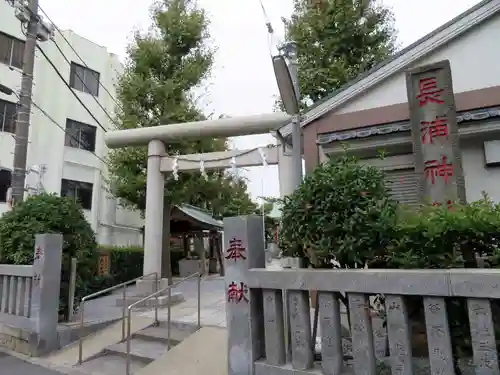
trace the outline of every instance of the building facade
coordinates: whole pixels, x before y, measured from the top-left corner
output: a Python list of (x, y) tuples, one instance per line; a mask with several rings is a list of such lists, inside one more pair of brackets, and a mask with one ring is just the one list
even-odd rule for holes
[[(362, 162), (385, 169), (389, 186), (395, 198), (405, 203), (416, 204), (418, 199), (418, 176), (415, 171), (415, 161), (413, 152), (405, 72), (414, 68), (445, 60), (450, 62), (456, 103), (462, 161), (465, 179), (467, 201), (471, 202), (480, 199), (485, 192), (496, 202), (500, 202), (500, 72), (497, 65), (500, 55), (500, 50), (491, 47), (491, 42), (500, 36), (500, 0), (485, 0), (403, 50), (335, 92), (328, 98), (312, 107), (304, 116), (303, 127), (303, 142), (306, 171), (312, 170), (315, 166), (333, 156), (348, 152), (361, 158)], [(290, 125), (279, 130), (289, 140)], [(382, 160), (378, 155), (381, 151), (386, 155)]]
[[(42, 191), (73, 197), (80, 202), (84, 209), (85, 215), (95, 232), (100, 243), (121, 245), (142, 244), (142, 231), (143, 221), (139, 213), (124, 209), (108, 195), (105, 182), (106, 166), (103, 162), (107, 152), (104, 142), (104, 132), (114, 128), (113, 120), (115, 109), (115, 87), (119, 75), (123, 69), (118, 57), (102, 47), (70, 31), (61, 32), (71, 45), (66, 42), (61, 34), (55, 33), (54, 39), (39, 44), (70, 87), (69, 89), (48, 61), (37, 49), (36, 53), (27, 167), (28, 173), (26, 180), (27, 195)], [(11, 181), (11, 172), (13, 165), (14, 137), (17, 104), (21, 83), (21, 72), (25, 36), (22, 31), (20, 21), (15, 17), (13, 9), (5, 2), (0, 2), (0, 83), (15, 91), (11, 96), (0, 93), (0, 214), (7, 210), (6, 193)], [(73, 95), (71, 89), (96, 118), (91, 116)]]

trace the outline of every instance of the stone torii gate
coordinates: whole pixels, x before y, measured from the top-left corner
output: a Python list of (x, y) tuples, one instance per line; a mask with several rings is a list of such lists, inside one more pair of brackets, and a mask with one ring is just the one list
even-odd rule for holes
[[(106, 145), (110, 148), (120, 148), (130, 146), (148, 146), (147, 179), (144, 242), (144, 255), (143, 274), (147, 275), (153, 273), (162, 274), (162, 258), (164, 209), (164, 174), (172, 172), (174, 156), (166, 154), (165, 142), (188, 138), (193, 139), (205, 137), (232, 137), (267, 133), (278, 129), (291, 121), (291, 116), (282, 112), (270, 114), (202, 121), (114, 131), (106, 133), (105, 138)], [(198, 169), (200, 164), (200, 158), (206, 159), (205, 169), (226, 168), (230, 166), (228, 161), (208, 162), (211, 160), (223, 158), (229, 160), (234, 157), (236, 162), (236, 167), (262, 165), (262, 158), (257, 150), (238, 156), (243, 151), (231, 150), (232, 151), (203, 154), (179, 155), (178, 171)], [(267, 164), (280, 164), (280, 184), (285, 185), (290, 166), (290, 161), (281, 158), (285, 163), (280, 162), (280, 152), (274, 147), (274, 151), (267, 154)], [(138, 285), (139, 294), (143, 296), (151, 294), (155, 291), (154, 278), (150, 278), (141, 281)], [(280, 195), (287, 195), (293, 188), (285, 186), (280, 186)], [(162, 279), (161, 287), (166, 286), (166, 280)]]

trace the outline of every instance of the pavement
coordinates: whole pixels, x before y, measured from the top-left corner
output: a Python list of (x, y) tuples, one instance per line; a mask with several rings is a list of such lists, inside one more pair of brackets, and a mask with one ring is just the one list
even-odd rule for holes
[(1, 351), (0, 352), (0, 374), (4, 375), (63, 375), (63, 373), (46, 368), (29, 362)]

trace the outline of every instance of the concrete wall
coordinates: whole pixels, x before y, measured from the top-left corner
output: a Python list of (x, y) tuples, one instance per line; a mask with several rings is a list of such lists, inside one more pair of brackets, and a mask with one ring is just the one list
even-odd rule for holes
[[(95, 155), (88, 151), (64, 146), (65, 133), (53, 123), (36, 108), (32, 108), (32, 122), (27, 166), (46, 164), (47, 170), (43, 177), (43, 186), (47, 192), (60, 194), (62, 178), (92, 183), (94, 187), (93, 192), (92, 209), (85, 212), (86, 217), (96, 232), (100, 241), (105, 243), (134, 244), (143, 243), (138, 229), (143, 223), (139, 213), (126, 211), (118, 208), (115, 215), (111, 215), (106, 211), (113, 208), (113, 203), (106, 199), (105, 187), (103, 178), (106, 174), (105, 166), (97, 156), (104, 158), (107, 152), (104, 142), (104, 132), (91, 117), (70, 92), (38, 50), (35, 63), (33, 101), (41, 107), (61, 126), (65, 128), (67, 118), (96, 126), (97, 130)], [(63, 32), (65, 36), (90, 68), (98, 72), (103, 86), (115, 97), (115, 87), (118, 77), (123, 68), (117, 56), (107, 51), (105, 47), (96, 44), (68, 30)], [(25, 39), (21, 31), (19, 19), (15, 18), (13, 9), (5, 2), (0, 2), (0, 31), (20, 39)], [(0, 167), (12, 169), (14, 141), (12, 134), (0, 132)], [(90, 94), (74, 90), (105, 129), (112, 129), (114, 125)], [(41, 46), (68, 82), (70, 74), (70, 66), (56, 48), (53, 42), (42, 42)], [(0, 63), (0, 83), (19, 92), (22, 74), (17, 70)], [(100, 86), (98, 100), (110, 115), (114, 117), (115, 103), (108, 93)], [(61, 36), (56, 31), (55, 40), (69, 60), (83, 65), (79, 59)], [(27, 186), (33, 186), (36, 182), (37, 176), (31, 173), (27, 178)], [(110, 217), (116, 217), (116, 222), (110, 223), (112, 227), (104, 227), (100, 224)], [(0, 99), (16, 102), (17, 97), (0, 94)], [(6, 203), (0, 203), (0, 214), (7, 210)]]

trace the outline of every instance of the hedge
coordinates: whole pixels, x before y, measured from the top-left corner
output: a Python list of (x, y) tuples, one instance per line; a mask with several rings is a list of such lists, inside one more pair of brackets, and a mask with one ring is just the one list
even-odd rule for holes
[[(138, 246), (108, 246), (100, 245), (99, 248), (100, 253), (108, 253), (110, 258), (109, 257), (110, 266), (108, 279), (110, 279), (111, 285), (116, 285), (133, 279), (143, 275), (143, 270), (144, 252), (142, 247)], [(172, 252), (171, 255), (173, 274), (178, 274), (178, 261), (184, 257), (183, 252)]]
[(110, 266), (109, 272), (109, 276), (112, 280), (113, 285), (119, 284), (141, 276), (143, 273), (143, 263), (144, 255), (143, 248), (138, 246), (106, 246), (100, 245), (99, 248), (100, 253), (108, 253)]

